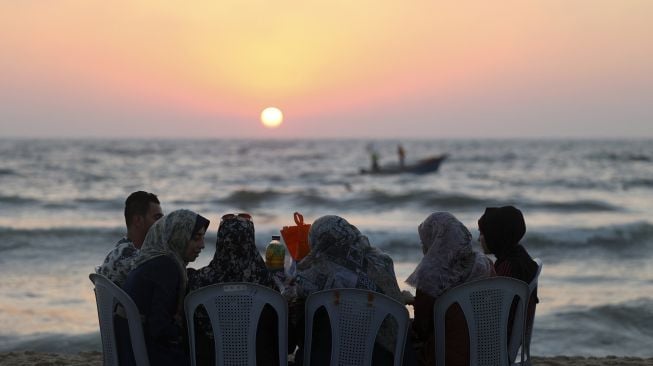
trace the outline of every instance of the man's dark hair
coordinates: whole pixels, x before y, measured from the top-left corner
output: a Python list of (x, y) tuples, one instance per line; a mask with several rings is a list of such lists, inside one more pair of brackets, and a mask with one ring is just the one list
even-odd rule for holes
[(124, 216), (125, 216), (126, 225), (129, 226), (132, 218), (137, 215), (144, 216), (148, 213), (150, 203), (160, 204), (158, 198), (155, 194), (143, 191), (136, 191), (129, 195), (125, 202)]

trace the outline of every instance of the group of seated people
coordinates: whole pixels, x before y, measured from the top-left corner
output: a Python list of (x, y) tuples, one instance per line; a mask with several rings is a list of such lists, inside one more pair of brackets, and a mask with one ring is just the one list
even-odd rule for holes
[[(209, 265), (198, 269), (187, 268), (188, 263), (194, 261), (204, 247), (204, 236), (209, 225), (209, 219), (189, 210), (177, 210), (164, 216), (158, 198), (152, 193), (139, 191), (131, 194), (124, 203), (127, 234), (108, 255), (97, 271), (117, 284), (133, 299), (141, 314), (150, 365), (188, 365), (189, 359), (183, 305), (185, 296), (190, 292), (211, 284), (230, 282), (249, 282), (259, 284), (283, 293), (289, 303), (288, 345), (296, 365), (312, 365), (329, 364), (330, 333), (326, 312), (316, 317), (314, 341), (327, 356), (303, 361), (304, 301), (313, 292), (334, 288), (359, 288), (378, 292), (413, 307), (414, 313), (404, 354), (404, 365), (435, 365), (433, 317), (433, 305), (437, 298), (449, 289), (467, 282), (492, 276), (509, 276), (529, 283), (536, 275), (537, 265), (519, 242), (526, 230), (522, 212), (511, 206), (487, 208), (478, 221), (479, 239), (484, 254), (475, 250), (472, 236), (466, 227), (449, 212), (434, 212), (417, 227), (424, 256), (406, 282), (416, 289), (415, 296), (399, 289), (391, 257), (370, 244), (367, 237), (342, 217), (332, 215), (320, 217), (313, 222), (308, 237), (310, 252), (297, 265), (296, 274), (283, 284), (288, 288), (282, 288), (275, 282), (255, 244), (254, 223), (248, 214), (228, 214), (221, 218), (217, 234), (216, 251)], [(452, 306), (446, 314), (446, 365), (468, 365), (468, 337), (461, 309)], [(271, 308), (263, 311), (257, 334), (257, 362), (261, 365), (278, 365), (276, 314)], [(213, 364), (213, 334), (207, 314), (200, 311), (195, 316), (198, 331), (197, 350), (199, 364)], [(392, 364), (393, 328), (384, 323), (376, 340), (373, 365)], [(134, 364), (126, 321), (117, 316), (116, 327), (121, 335), (118, 340), (121, 365)], [(493, 254), (496, 258), (494, 264), (485, 254)]]

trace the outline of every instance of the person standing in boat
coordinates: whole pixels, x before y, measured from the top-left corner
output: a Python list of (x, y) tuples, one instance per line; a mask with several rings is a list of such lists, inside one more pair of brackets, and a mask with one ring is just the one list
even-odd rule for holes
[(367, 146), (367, 150), (370, 155), (371, 163), (371, 171), (373, 172), (377, 172), (380, 170), (379, 165), (379, 154), (376, 148), (373, 143), (369, 143)]
[(397, 152), (399, 160), (399, 165), (402, 170), (404, 169), (405, 165), (405, 151), (402, 145), (403, 144), (398, 144), (397, 147)]

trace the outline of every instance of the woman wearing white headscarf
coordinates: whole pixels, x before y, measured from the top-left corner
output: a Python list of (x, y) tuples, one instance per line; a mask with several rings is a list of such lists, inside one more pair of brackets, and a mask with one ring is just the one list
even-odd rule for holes
[[(424, 256), (413, 273), (405, 281), (416, 288), (416, 296), (414, 302), (414, 315), (413, 328), (422, 346), (418, 348), (418, 360), (420, 365), (435, 365), (434, 350), (433, 307), (435, 300), (447, 290), (460, 284), (494, 275), (492, 261), (472, 248), (472, 236), (466, 227), (451, 214), (446, 212), (436, 212), (427, 217), (418, 227), (418, 231)], [(447, 365), (468, 365), (468, 335), (462, 310), (456, 304), (446, 312), (446, 352), (445, 356)]]
[[(150, 364), (155, 365), (187, 365), (189, 359), (184, 350), (182, 335), (183, 331), (183, 301), (187, 287), (186, 267), (188, 263), (194, 261), (204, 247), (204, 236), (209, 224), (209, 220), (189, 210), (176, 210), (158, 220), (148, 231), (139, 255), (123, 287), (136, 304), (142, 317), (144, 333)], [(131, 342), (122, 342), (126, 352), (121, 350), (121, 365), (134, 363), (131, 353)]]

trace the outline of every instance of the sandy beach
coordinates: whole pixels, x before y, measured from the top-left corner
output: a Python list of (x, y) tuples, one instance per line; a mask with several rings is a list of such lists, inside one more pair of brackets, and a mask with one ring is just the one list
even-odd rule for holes
[[(21, 352), (10, 352), (0, 353), (0, 366), (20, 366), (24, 365), (53, 366), (79, 366), (83, 365), (98, 366), (102, 366), (102, 354), (99, 352), (81, 352), (76, 354), (46, 353), (27, 351)], [(600, 358), (586, 357), (556, 356), (558, 357), (533, 357), (533, 365), (540, 366), (614, 366), (618, 365), (637, 366), (649, 366), (653, 365), (653, 358), (621, 357), (615, 357), (611, 356)]]

